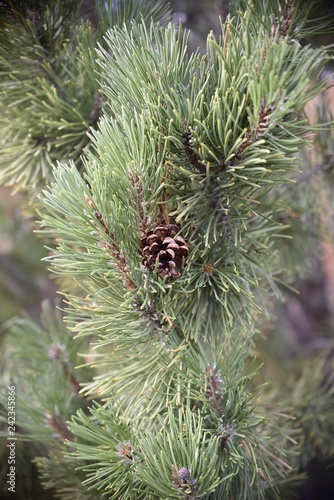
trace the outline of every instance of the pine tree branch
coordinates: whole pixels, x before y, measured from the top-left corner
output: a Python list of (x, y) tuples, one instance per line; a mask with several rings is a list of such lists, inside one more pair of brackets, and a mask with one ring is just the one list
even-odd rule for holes
[[(110, 27), (94, 56), (95, 37), (90, 29), (78, 28), (76, 42), (78, 59), (67, 44), (56, 63), (66, 62), (63, 72), (54, 74), (55, 84), (40, 76), (40, 91), (34, 92), (33, 79), (28, 79), (23, 102), (19, 79), (13, 82), (14, 101), (4, 90), (4, 101), (22, 104), (21, 113), (5, 115), (4, 129), (10, 138), (14, 124), (24, 138), (27, 127), (19, 123), (23, 110), (29, 109), (35, 118), (28, 123), (35, 146), (52, 164), (57, 144), (66, 158), (53, 169), (53, 182), (41, 195), (42, 230), (51, 240), (47, 261), (58, 275), (67, 304), (66, 319), (69, 331), (47, 318), (46, 328), (24, 321), (18, 331), (26, 340), (24, 349), (32, 354), (25, 359), (19, 342), (23, 374), (29, 373), (33, 384), (20, 401), (19, 420), (30, 438), (46, 443), (56, 452), (38, 460), (44, 483), (70, 499), (76, 485), (81, 496), (105, 494), (112, 500), (152, 500), (156, 498), (246, 498), (250, 500), (280, 497), (280, 486), (294, 476), (300, 462), (296, 455), (302, 448), (304, 459), (332, 449), (324, 443), (331, 424), (315, 439), (317, 428), (324, 424), (312, 414), (332, 416), (332, 380), (327, 385), (313, 367), (312, 381), (304, 374), (294, 386), (293, 397), (279, 412), (268, 389), (256, 384), (261, 371), (255, 358), (254, 345), (263, 314), (271, 315), (270, 296), (281, 293), (277, 285), (286, 267), (281, 255), (285, 210), (279, 197), (286, 194), (287, 207), (294, 207), (285, 186), (298, 177), (297, 157), (315, 128), (300, 116), (307, 102), (325, 88), (325, 82), (317, 79), (330, 58), (327, 50), (299, 44), (306, 21), (298, 0), (282, 3), (271, 0), (265, 10), (263, 1), (255, 0), (249, 9), (245, 2), (231, 2), (232, 17), (223, 24), (220, 38), (209, 34), (206, 55), (188, 55), (188, 36), (171, 24), (164, 24), (169, 14), (162, 2), (98, 2), (97, 13), (103, 17), (99, 28)], [(78, 151), (90, 141), (83, 157), (84, 177), (74, 162), (66, 163), (74, 144)], [(77, 82), (88, 77), (88, 82), (77, 97)], [(8, 165), (14, 151), (2, 143)], [(308, 439), (307, 447), (296, 438), (301, 430)], [(56, 144), (54, 132), (58, 127), (65, 131)], [(21, 165), (11, 166), (12, 175), (20, 175)], [(40, 363), (44, 377), (34, 375)], [(89, 124), (93, 125), (88, 137), (82, 138)], [(304, 196), (295, 190), (296, 205)], [(30, 148), (25, 168), (34, 154)], [(61, 99), (59, 87), (70, 99)], [(46, 112), (51, 118), (38, 124)], [(64, 440), (69, 448), (64, 461)], [(95, 83), (97, 65), (100, 88)]]

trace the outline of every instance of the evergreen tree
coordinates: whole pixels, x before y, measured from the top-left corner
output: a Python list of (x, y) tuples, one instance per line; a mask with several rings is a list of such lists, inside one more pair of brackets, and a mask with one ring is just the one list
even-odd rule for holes
[[(291, 286), (296, 249), (312, 244), (312, 228), (321, 225), (321, 214), (313, 202), (315, 175), (327, 189), (332, 172), (329, 125), (322, 124), (326, 111), (319, 109), (319, 124), (310, 124), (305, 114), (306, 103), (324, 91), (328, 83), (323, 73), (331, 58), (330, 49), (305, 43), (306, 38), (324, 27), (308, 21), (313, 2), (283, 1), (230, 1), (230, 14), (221, 23), (220, 34), (208, 33), (206, 53), (188, 51), (189, 33), (174, 23), (168, 6), (158, 1), (96, 2), (97, 25), (76, 22), (84, 14), (72, 0), (1, 3), (0, 62), (2, 81), (0, 88), (1, 182), (24, 190), (39, 215), (40, 232), (49, 249), (47, 260), (56, 276), (63, 303), (44, 303), (40, 323), (25, 316), (9, 323), (3, 348), (3, 400), (7, 405), (7, 387), (16, 387), (16, 433), (26, 461), (33, 455), (42, 487), (63, 499), (226, 499), (290, 498), (297, 481), (302, 481), (301, 467), (317, 456), (330, 457), (333, 453), (333, 382), (326, 352), (310, 360), (290, 382), (277, 376), (264, 385), (266, 364), (259, 360), (262, 324), (272, 316), (274, 297), (283, 297), (283, 288)], [(27, 480), (18, 469), (17, 498), (35, 498), (37, 485), (30, 469)], [(317, 168), (306, 151), (314, 142), (320, 144)], [(8, 439), (7, 410), (3, 403), (3, 443)]]

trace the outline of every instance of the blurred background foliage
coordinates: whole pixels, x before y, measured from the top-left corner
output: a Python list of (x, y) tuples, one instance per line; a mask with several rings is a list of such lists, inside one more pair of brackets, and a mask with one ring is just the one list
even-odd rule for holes
[(35, 316), (39, 313), (39, 305), (42, 298), (52, 297), (55, 293), (55, 289), (48, 277), (46, 265), (40, 260), (46, 255), (46, 251), (43, 247), (43, 242), (33, 233), (34, 223), (31, 217), (27, 217), (24, 207), (24, 195), (12, 195), (9, 188), (1, 187), (0, 192), (0, 309), (0, 325), (23, 310)]

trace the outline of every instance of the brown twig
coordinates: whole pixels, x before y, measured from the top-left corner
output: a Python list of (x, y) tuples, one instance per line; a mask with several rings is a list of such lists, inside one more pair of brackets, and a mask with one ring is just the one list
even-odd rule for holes
[(44, 412), (45, 422), (47, 426), (55, 431), (53, 437), (64, 440), (72, 440), (72, 435), (69, 430), (63, 417), (60, 413), (58, 409), (55, 409), (54, 414), (48, 412)]
[(291, 23), (295, 7), (294, 0), (289, 0), (286, 5), (286, 6), (281, 24), (278, 20), (272, 27), (272, 32), (271, 30), (272, 39), (275, 40), (277, 39), (277, 34), (281, 37), (285, 37), (289, 32), (291, 27)]
[(246, 139), (239, 148), (236, 154), (236, 156), (240, 155), (243, 151), (255, 142), (262, 136), (266, 133), (272, 114), (276, 107), (276, 104), (272, 103), (273, 104), (266, 105), (265, 101), (262, 101), (258, 114), (259, 119), (256, 128), (248, 127), (246, 134)]
[[(113, 265), (123, 274), (123, 281), (126, 287), (130, 290), (136, 289), (136, 287), (132, 280), (129, 278), (127, 265), (125, 257), (122, 254), (119, 247), (115, 241), (116, 239), (114, 235), (110, 230), (102, 214), (95, 207), (90, 197), (86, 195), (86, 201), (89, 206), (93, 211), (93, 215), (103, 229), (104, 233), (109, 237), (110, 241), (103, 240), (100, 245), (102, 246), (110, 251), (114, 259)], [(98, 226), (94, 220), (93, 225)]]

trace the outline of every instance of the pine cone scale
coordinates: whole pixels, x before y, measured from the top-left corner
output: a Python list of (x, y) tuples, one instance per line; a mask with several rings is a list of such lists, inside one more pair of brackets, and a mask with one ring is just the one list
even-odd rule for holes
[(184, 264), (184, 259), (189, 253), (189, 247), (184, 239), (178, 234), (179, 228), (176, 224), (164, 225), (159, 224), (155, 229), (148, 232), (141, 240), (141, 251), (143, 258), (143, 264), (151, 271), (156, 267), (158, 274), (163, 277), (180, 277), (180, 269)]

